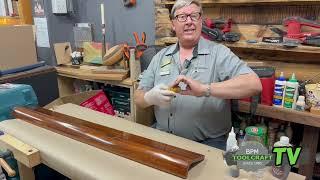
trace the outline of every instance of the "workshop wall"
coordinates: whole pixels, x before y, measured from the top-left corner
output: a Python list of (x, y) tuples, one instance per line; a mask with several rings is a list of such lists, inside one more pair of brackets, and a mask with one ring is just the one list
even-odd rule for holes
[[(38, 60), (45, 60), (50, 65), (56, 65), (55, 56), (53, 46), (54, 43), (65, 42), (69, 41), (74, 45), (74, 37), (72, 28), (75, 23), (91, 23), (93, 26), (93, 37), (94, 41), (101, 41), (102, 37), (101, 28), (100, 3), (104, 2), (105, 6), (106, 34), (106, 41), (111, 43), (111, 45), (124, 42), (135, 43), (132, 32), (136, 31), (140, 34), (144, 31), (147, 36), (146, 43), (149, 45), (154, 44), (155, 39), (154, 16), (154, 5), (153, 1), (145, 0), (137, 0), (136, 6), (128, 8), (123, 6), (123, 0), (73, 0), (74, 13), (66, 16), (56, 15), (52, 13), (51, 1), (44, 1), (45, 16), (48, 22), (49, 37), (51, 48), (37, 48)], [(34, 9), (33, 14), (34, 16)]]

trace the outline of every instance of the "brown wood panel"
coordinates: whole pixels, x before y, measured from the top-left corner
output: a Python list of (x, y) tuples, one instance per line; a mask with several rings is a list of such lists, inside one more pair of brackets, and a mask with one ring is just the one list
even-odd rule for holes
[[(309, 112), (305, 112), (297, 111), (289, 109), (270, 106), (259, 104), (256, 113), (256, 115), (282, 120), (296, 123), (301, 124), (307, 125), (315, 127), (320, 127), (320, 115), (316, 115)], [(232, 108), (234, 112), (235, 111), (249, 113), (250, 111), (250, 103), (241, 101), (237, 101), (237, 103), (234, 103)]]
[(67, 67), (63, 67), (59, 66), (60, 67), (56, 67), (57, 73), (61, 75), (72, 76), (76, 76), (77, 78), (89, 80), (89, 79), (94, 80), (111, 80), (120, 81), (126, 79), (128, 76), (128, 74), (95, 74), (90, 71), (92, 70), (84, 69), (76, 69)]
[(51, 66), (46, 66), (48, 65), (41, 67), (30, 70), (17, 73), (5, 75), (4, 76), (0, 76), (0, 83), (7, 83), (12, 82), (16, 80), (25, 78), (37, 76), (43, 74), (49, 73), (52, 72), (56, 72), (55, 68)]
[[(276, 50), (271, 50), (267, 47), (259, 49), (257, 48), (250, 48), (250, 44), (249, 47), (229, 46), (232, 51), (238, 56), (243, 59), (255, 59), (268, 61), (269, 60), (273, 61), (274, 60), (286, 62), (303, 63), (310, 63), (319, 64), (320, 58), (319, 60), (320, 54), (315, 52), (314, 54), (313, 52), (307, 53), (303, 52), (285, 51), (286, 50), (281, 51), (274, 49)], [(319, 49), (318, 52), (320, 52)]]
[(160, 170), (183, 178), (187, 178), (188, 170), (203, 160), (204, 160), (204, 155), (203, 155), (179, 148), (145, 138), (93, 123), (69, 116), (41, 108), (34, 110), (20, 107), (22, 108), (15, 108), (13, 114), (15, 117), (35, 125), (49, 130), (87, 144), (129, 159)]
[(307, 180), (311, 180), (312, 178), (317, 150), (319, 135), (319, 128), (308, 126), (305, 125), (304, 127), (304, 131), (302, 143), (303, 150), (307, 155), (308, 153), (308, 159), (303, 162), (302, 161), (299, 165), (299, 174), (305, 175)]
[[(288, 79), (290, 78), (292, 73), (294, 72), (298, 80), (307, 80), (312, 78), (320, 73), (320, 64), (316, 64), (292, 63), (282, 62), (274, 60), (275, 61), (255, 60), (251, 60), (245, 60), (245, 62), (249, 63), (249, 65), (253, 63), (258, 64), (261, 66), (270, 66), (275, 68), (276, 70), (276, 77), (280, 76), (280, 72), (284, 72), (285, 77)], [(315, 79), (315, 82), (320, 81), (320, 77)]]

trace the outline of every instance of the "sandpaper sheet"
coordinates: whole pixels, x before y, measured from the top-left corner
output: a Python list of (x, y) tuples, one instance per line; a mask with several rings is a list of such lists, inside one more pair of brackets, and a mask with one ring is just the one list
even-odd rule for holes
[[(113, 154), (74, 140), (16, 119), (0, 122), (0, 129), (12, 135), (26, 143), (31, 145), (40, 151), (41, 158), (43, 163), (74, 180), (78, 179), (83, 180), (99, 179), (104, 180), (108, 179), (117, 180), (139, 180), (143, 179), (162, 180), (175, 180), (181, 178), (158, 170)], [(213, 177), (221, 177), (221, 179), (233, 179), (226, 176), (226, 166), (223, 161), (222, 156), (222, 151), (205, 145), (170, 134), (142, 125), (94, 111), (86, 108), (71, 104), (66, 104), (58, 107), (56, 111), (92, 122), (147, 138), (199, 153), (205, 155), (205, 160), (190, 170), (188, 179), (197, 180), (201, 180), (216, 179)], [(304, 179), (296, 174), (290, 174), (289, 179)], [(242, 178), (248, 178), (248, 174), (242, 173)], [(265, 179), (272, 179), (267, 173)]]

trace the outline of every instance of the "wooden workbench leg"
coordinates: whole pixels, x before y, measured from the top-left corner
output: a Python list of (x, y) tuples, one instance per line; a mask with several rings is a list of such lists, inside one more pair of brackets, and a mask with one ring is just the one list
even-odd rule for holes
[(34, 173), (33, 168), (30, 168), (19, 162), (17, 162), (18, 164), (20, 179), (21, 180), (35, 180), (35, 176)]
[(319, 128), (310, 126), (304, 125), (304, 131), (302, 143), (303, 151), (307, 151), (308, 159), (307, 161), (303, 161), (299, 167), (299, 174), (305, 175), (307, 180), (311, 180), (312, 178), (314, 167), (316, 154), (317, 150), (319, 135)]

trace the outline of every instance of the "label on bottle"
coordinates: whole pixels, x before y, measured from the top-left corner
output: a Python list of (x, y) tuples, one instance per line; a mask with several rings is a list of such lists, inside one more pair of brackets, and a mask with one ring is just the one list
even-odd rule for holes
[(305, 109), (303, 108), (305, 107), (297, 104), (295, 108), (296, 110), (300, 111), (304, 111)]
[(291, 87), (287, 87), (286, 90), (284, 100), (284, 107), (288, 108), (292, 108), (294, 102), (294, 98), (295, 88)]
[(284, 89), (285, 86), (283, 85), (276, 84), (275, 86), (273, 100), (273, 104), (276, 105), (281, 106), (282, 104)]

